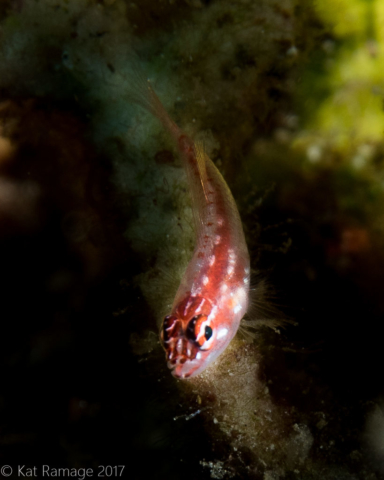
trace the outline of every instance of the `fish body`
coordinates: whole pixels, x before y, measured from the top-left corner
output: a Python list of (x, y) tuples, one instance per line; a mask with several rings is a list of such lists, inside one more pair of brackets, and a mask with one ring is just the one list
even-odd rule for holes
[(169, 367), (175, 377), (183, 379), (198, 375), (223, 352), (236, 333), (242, 318), (247, 311), (250, 275), (250, 261), (241, 221), (234, 199), (223, 177), (200, 144), (193, 142), (171, 119), (148, 82), (139, 102), (159, 118), (176, 143), (186, 172), (191, 195), (196, 234), (196, 244), (193, 255), (187, 267), (178, 289), (169, 315), (164, 318), (160, 334)]

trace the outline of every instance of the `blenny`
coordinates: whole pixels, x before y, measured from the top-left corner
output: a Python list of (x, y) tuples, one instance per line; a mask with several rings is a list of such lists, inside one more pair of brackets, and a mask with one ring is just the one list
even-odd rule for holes
[(186, 171), (191, 196), (196, 238), (195, 248), (175, 296), (170, 313), (164, 318), (160, 334), (169, 367), (176, 378), (185, 379), (199, 374), (223, 352), (237, 332), (241, 320), (247, 310), (250, 278), (250, 261), (241, 221), (235, 201), (222, 175), (206, 153), (202, 144), (193, 141), (173, 122), (148, 81), (140, 79), (137, 74), (136, 83), (136, 102), (158, 117), (173, 139), (179, 151), (183, 166)]

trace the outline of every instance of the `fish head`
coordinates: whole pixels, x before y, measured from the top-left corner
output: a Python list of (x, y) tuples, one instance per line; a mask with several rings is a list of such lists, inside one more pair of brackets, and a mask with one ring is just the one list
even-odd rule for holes
[(189, 378), (198, 374), (208, 366), (224, 349), (232, 338), (225, 339), (220, 330), (216, 329), (216, 310), (208, 299), (201, 297), (188, 295), (187, 298), (178, 304), (171, 314), (165, 317), (163, 323), (161, 331), (161, 340), (166, 353), (168, 366), (172, 371), (173, 376), (177, 378), (184, 379)]

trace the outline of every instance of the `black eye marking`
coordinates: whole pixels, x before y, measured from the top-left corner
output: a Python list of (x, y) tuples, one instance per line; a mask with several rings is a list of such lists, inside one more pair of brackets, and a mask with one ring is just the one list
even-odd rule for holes
[(211, 327), (209, 326), (205, 326), (205, 336), (206, 340), (209, 340), (211, 337), (213, 332)]
[(189, 323), (186, 330), (186, 334), (187, 338), (193, 341), (196, 341), (195, 327), (196, 323), (200, 316), (201, 315), (199, 315), (192, 318)]

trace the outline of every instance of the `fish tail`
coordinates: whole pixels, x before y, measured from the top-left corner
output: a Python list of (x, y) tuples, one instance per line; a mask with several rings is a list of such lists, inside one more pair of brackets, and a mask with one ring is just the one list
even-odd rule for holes
[(124, 55), (114, 55), (113, 49), (113, 45), (103, 45), (103, 58), (90, 54), (86, 60), (79, 58), (76, 49), (66, 49), (63, 53), (62, 63), (64, 68), (74, 76), (80, 78), (85, 77), (93, 85), (93, 96), (98, 97), (99, 92), (109, 93), (113, 99), (115, 96), (115, 91), (121, 92), (121, 96), (129, 103), (133, 103), (142, 107), (160, 120), (166, 128), (174, 133), (176, 126), (169, 116), (167, 112), (154, 90), (149, 80), (146, 76), (139, 57), (133, 47), (128, 47)]
[(158, 118), (166, 128), (174, 134), (180, 135), (178, 126), (173, 122), (165, 108), (155, 92), (148, 78), (146, 77), (140, 64), (139, 58), (135, 52), (130, 52), (129, 57), (129, 75), (126, 81), (126, 98), (132, 102), (140, 106)]

